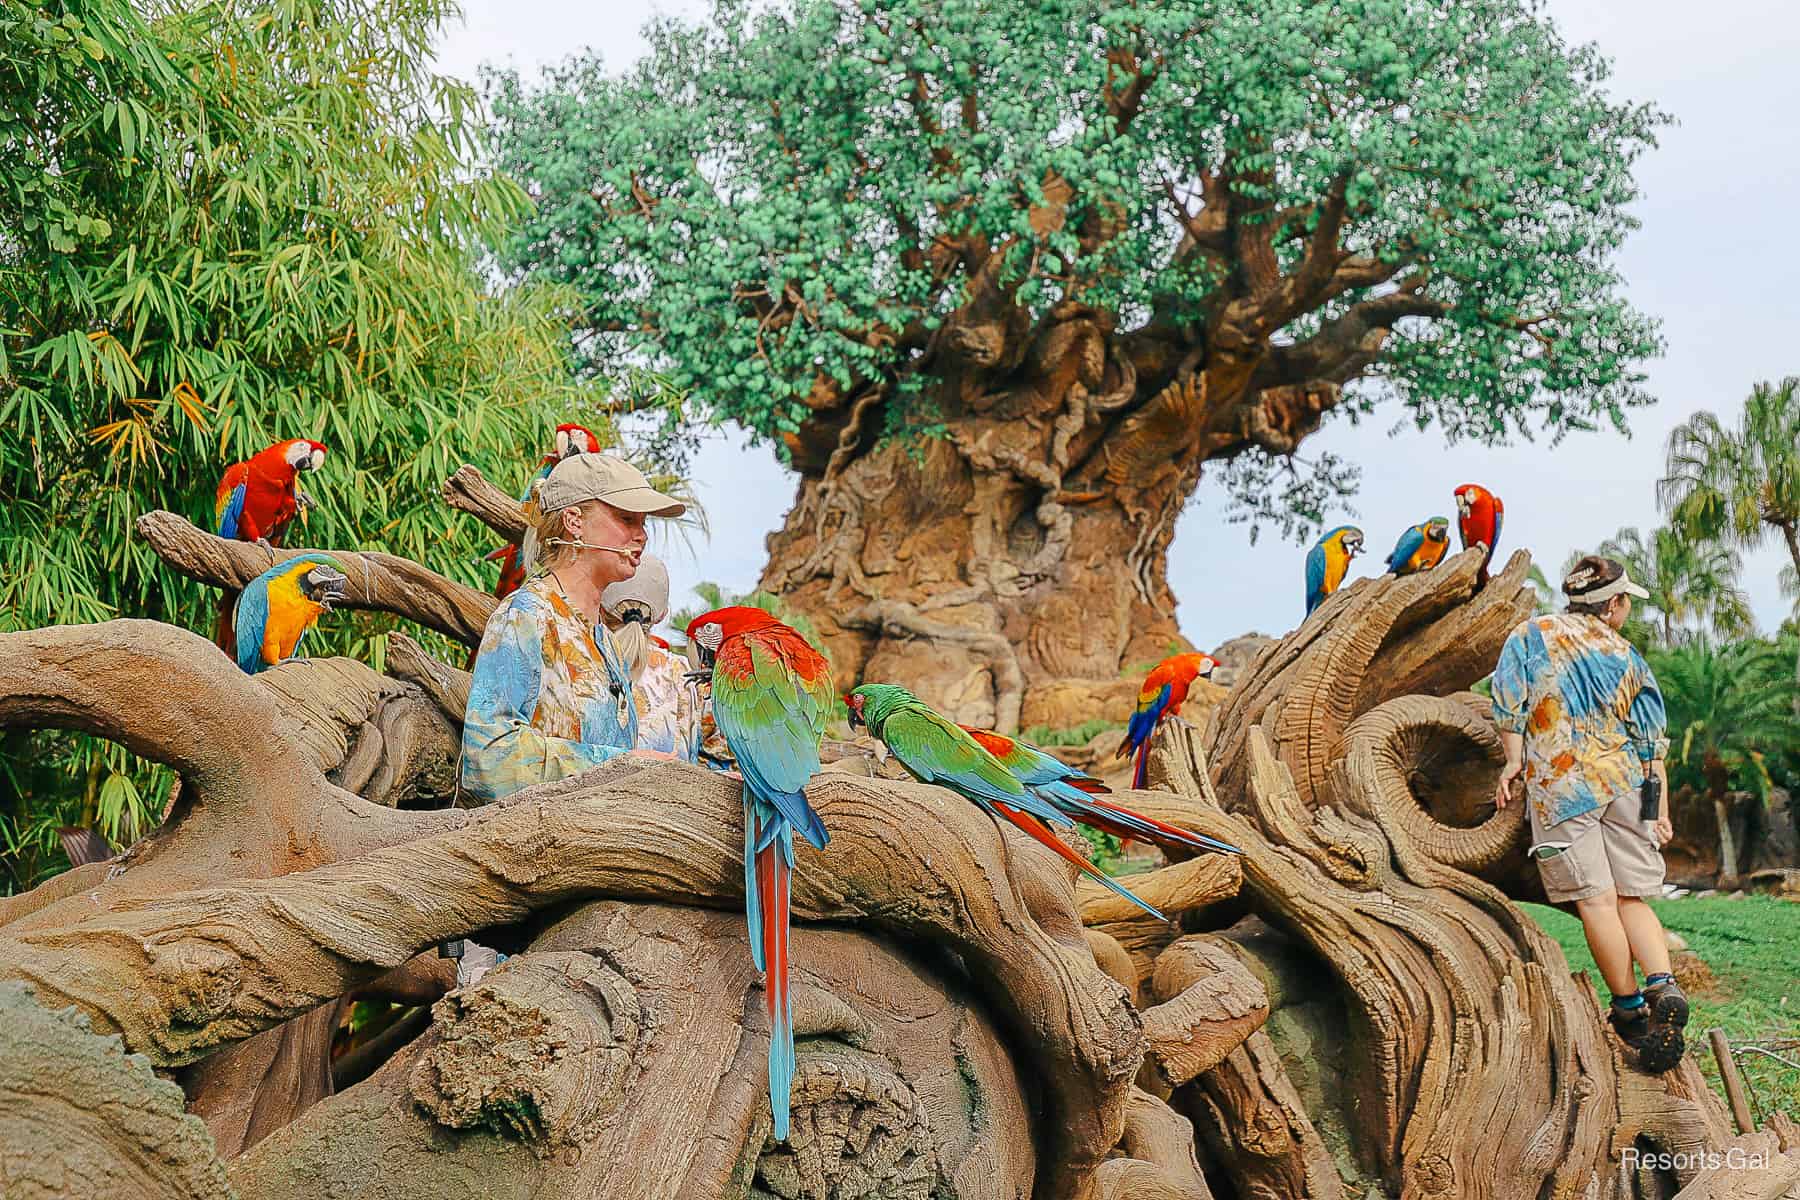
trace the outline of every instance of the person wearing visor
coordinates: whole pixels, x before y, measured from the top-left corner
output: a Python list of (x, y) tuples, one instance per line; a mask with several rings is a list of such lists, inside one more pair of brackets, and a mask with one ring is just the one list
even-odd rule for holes
[(644, 554), (633, 577), (610, 585), (601, 595), (602, 617), (632, 677), (638, 724), (636, 747), (664, 752), (691, 763), (698, 759), (700, 698), (696, 681), (688, 678), (688, 664), (651, 631), (668, 616), (670, 585), (667, 569), (655, 555)]
[(531, 785), (563, 778), (627, 753), (667, 759), (672, 753), (639, 747), (639, 719), (631, 667), (602, 618), (605, 589), (634, 577), (644, 553), (647, 517), (677, 518), (686, 510), (682, 502), (656, 491), (638, 470), (617, 456), (582, 452), (564, 459), (535, 486), (527, 505), (527, 530), (521, 551), (529, 580), (499, 604), (487, 623), (473, 670), (463, 732), (461, 785), (477, 801), (492, 801)]
[[(1613, 996), (1608, 1021), (1649, 1072), (1676, 1067), (1684, 1052), (1688, 1002), (1672, 975), (1665, 931), (1645, 898), (1661, 895), (1665, 869), (1660, 849), (1673, 835), (1660, 799), (1666, 788), (1666, 718), (1663, 700), (1648, 663), (1620, 633), (1636, 598), (1648, 597), (1617, 560), (1587, 555), (1563, 579), (1567, 611), (1525, 620), (1508, 635), (1492, 679), (1493, 710), (1507, 756), (1496, 790), (1496, 807), (1505, 808), (1522, 776), (1535, 858), (1549, 902), (1574, 905), (1593, 956)], [(1633, 963), (1646, 973), (1641, 990)]]

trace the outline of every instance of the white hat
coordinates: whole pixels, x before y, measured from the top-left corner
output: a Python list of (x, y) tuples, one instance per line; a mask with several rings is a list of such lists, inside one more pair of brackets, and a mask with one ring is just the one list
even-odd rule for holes
[(652, 626), (667, 618), (669, 604), (670, 580), (665, 565), (653, 555), (645, 552), (640, 558), (637, 569), (631, 578), (610, 584), (601, 594), (602, 607), (610, 615), (618, 619), (621, 610), (626, 604), (635, 601), (649, 608)]

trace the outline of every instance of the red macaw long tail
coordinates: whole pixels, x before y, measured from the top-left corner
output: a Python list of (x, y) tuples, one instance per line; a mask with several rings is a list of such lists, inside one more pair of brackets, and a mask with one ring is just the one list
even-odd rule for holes
[(1074, 865), (1083, 873), (1159, 919), (1167, 919), (1162, 913), (1138, 897), (1128, 889), (1102, 872), (1082, 855), (1065, 844), (1034, 815), (996, 802), (993, 809), (1022, 831)]
[(792, 835), (786, 819), (756, 802), (745, 788), (746, 840), (745, 844), (747, 916), (753, 961), (763, 971), (770, 1030), (768, 1057), (770, 1103), (776, 1140), (788, 1139), (792, 1084), (795, 1071), (794, 1035), (789, 986), (790, 960), (789, 954)]

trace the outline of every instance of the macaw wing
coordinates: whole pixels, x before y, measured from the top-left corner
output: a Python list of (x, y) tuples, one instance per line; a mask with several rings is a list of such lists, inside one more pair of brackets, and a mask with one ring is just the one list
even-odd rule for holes
[(234, 616), (236, 639), (236, 660), (241, 669), (253, 675), (262, 668), (262, 647), (270, 609), (267, 577), (260, 576), (245, 586), (238, 599)]
[[(816, 689), (805, 685), (774, 652), (749, 639), (738, 638), (722, 648), (713, 674), (713, 700), (715, 719), (743, 773), (763, 798), (774, 804), (776, 797), (798, 793), (819, 769), (818, 748), (824, 725), (824, 710)], [(795, 822), (804, 829), (807, 822)]]
[(1498, 497), (1493, 497), (1493, 520), (1492, 539), (1489, 543), (1490, 552), (1498, 545), (1502, 529), (1504, 513), (1503, 505)]
[(886, 718), (881, 737), (900, 762), (921, 781), (945, 786), (977, 801), (1007, 804), (1061, 824), (1069, 821), (1050, 804), (1029, 793), (1008, 769), (964, 732), (939, 714), (921, 706), (902, 709)]
[(1420, 528), (1416, 526), (1410, 528), (1401, 535), (1393, 553), (1387, 562), (1388, 571), (1397, 573), (1409, 564), (1425, 542), (1424, 534)]
[(222, 486), (217, 496), (215, 506), (216, 528), (219, 537), (236, 540), (239, 534), (247, 490), (247, 483), (239, 483), (227, 490)]
[(1092, 776), (1068, 765), (1045, 750), (1025, 742), (1015, 742), (1017, 763), (1009, 763), (1017, 776), (1026, 786), (1039, 786), (1070, 779), (1091, 780)]
[(1305, 562), (1306, 595), (1310, 605), (1315, 597), (1322, 596), (1328, 568), (1328, 556), (1324, 542), (1314, 545), (1308, 553)]
[(1172, 685), (1164, 682), (1156, 692), (1147, 696), (1141, 696), (1139, 702), (1128, 723), (1127, 742), (1132, 745), (1138, 745), (1148, 738), (1168, 706), (1172, 693)]

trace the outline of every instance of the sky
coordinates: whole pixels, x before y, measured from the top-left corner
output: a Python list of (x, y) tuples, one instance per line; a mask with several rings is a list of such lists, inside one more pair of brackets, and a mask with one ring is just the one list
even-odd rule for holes
[[(1460, 482), (1483, 482), (1507, 502), (1501, 553), (1524, 546), (1552, 577), (1572, 549), (1589, 550), (1624, 525), (1647, 531), (1661, 522), (1654, 497), (1668, 431), (1700, 409), (1734, 415), (1754, 383), (1800, 373), (1800, 306), (1792, 289), (1800, 276), (1800, 240), (1792, 236), (1800, 158), (1800, 13), (1783, 0), (1715, 0), (1701, 8), (1671, 0), (1547, 0), (1543, 7), (1571, 42), (1595, 42), (1614, 62), (1613, 95), (1653, 103), (1676, 119), (1634, 169), (1642, 195), (1633, 211), (1642, 223), (1618, 259), (1631, 303), (1661, 320), (1667, 351), (1646, 367), (1655, 406), (1633, 410), (1630, 433), (1573, 434), (1553, 449), (1546, 438), (1501, 448), (1445, 444), (1436, 430), (1394, 429), (1395, 413), (1381, 409), (1358, 425), (1332, 420), (1302, 447), (1303, 458), (1329, 450), (1364, 468), (1352, 513), (1333, 514), (1366, 530), (1369, 550), (1351, 574), (1374, 574), (1402, 529), (1433, 514), (1454, 515), (1452, 491)], [(1303, 549), (1266, 528), (1253, 546), (1246, 526), (1226, 524), (1224, 489), (1204, 480), (1178, 524), (1168, 567), (1184, 634), (1205, 649), (1245, 632), (1284, 633), (1303, 616)], [(466, 18), (442, 37), (437, 64), (442, 72), (474, 80), (483, 64), (515, 68), (527, 76), (586, 47), (621, 69), (646, 50), (639, 30), (653, 16), (697, 17), (708, 7), (696, 0), (463, 0)], [(740, 434), (719, 434), (704, 442), (691, 471), (712, 528), (708, 539), (662, 540), (677, 608), (692, 602), (688, 589), (702, 579), (739, 591), (753, 588), (765, 560), (764, 538), (779, 526), (795, 494), (795, 477), (778, 464), (771, 447), (749, 447)], [(1747, 556), (1743, 580), (1761, 627), (1772, 630), (1789, 610), (1776, 581), (1786, 554), (1773, 543)]]

